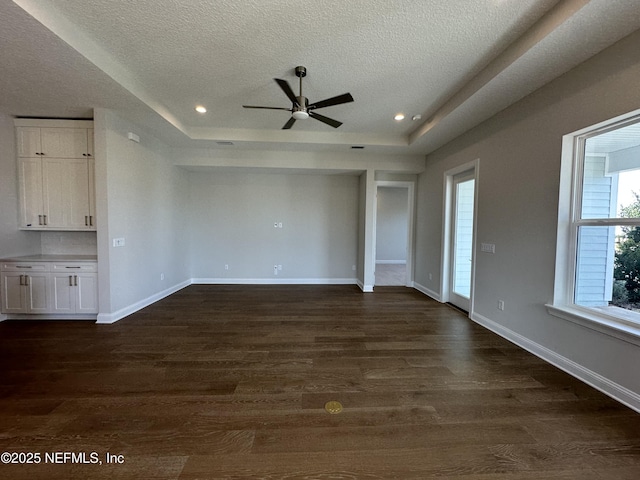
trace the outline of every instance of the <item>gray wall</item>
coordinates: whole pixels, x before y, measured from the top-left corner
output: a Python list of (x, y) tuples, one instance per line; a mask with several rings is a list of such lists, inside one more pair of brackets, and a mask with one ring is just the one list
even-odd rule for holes
[[(353, 175), (289, 174), (276, 173), (224, 172), (189, 171), (190, 194), (189, 205), (190, 255), (193, 278), (205, 281), (224, 279), (249, 283), (265, 280), (277, 282), (293, 279), (319, 283), (332, 282), (353, 283), (356, 276), (353, 266), (357, 263), (358, 204), (359, 186), (358, 177)], [(274, 265), (282, 265), (282, 270), (274, 275)], [(282, 228), (274, 228), (275, 223), (282, 224)]]
[[(634, 366), (640, 364), (640, 347), (548, 314), (545, 306), (553, 297), (559, 183), (562, 136), (640, 107), (640, 32), (637, 32), (427, 157), (427, 168), (419, 177), (419, 192), (415, 281), (426, 291), (440, 293), (442, 230), (443, 175), (446, 170), (479, 158), (477, 241), (496, 244), (496, 254), (477, 252), (475, 287), (475, 310), (470, 314), (473, 318), (552, 359), (565, 368), (573, 369), (591, 381), (624, 393), (625, 388), (635, 393), (636, 406), (640, 408), (640, 378)], [(505, 300), (505, 311), (499, 311), (496, 304), (499, 299)]]
[(400, 263), (405, 262), (407, 258), (408, 208), (408, 189), (395, 187), (378, 187), (377, 192), (376, 240), (376, 262)]
[[(135, 305), (145, 303), (190, 278), (188, 221), (186, 217), (188, 190), (187, 174), (180, 168), (173, 166), (168, 149), (162, 142), (136, 125), (110, 111), (96, 110), (95, 115), (96, 149), (96, 197), (98, 224), (98, 248), (100, 285), (100, 312), (108, 322), (110, 315), (123, 310), (135, 310)], [(127, 137), (128, 131), (140, 135), (140, 143), (131, 142)], [(113, 247), (113, 238), (125, 238), (125, 247)]]

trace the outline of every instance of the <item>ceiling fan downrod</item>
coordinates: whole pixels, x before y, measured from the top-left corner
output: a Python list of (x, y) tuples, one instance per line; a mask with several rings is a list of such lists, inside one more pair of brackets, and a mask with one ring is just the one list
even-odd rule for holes
[(308, 100), (302, 95), (302, 78), (306, 76), (306, 68), (303, 66), (297, 66), (295, 69), (295, 74), (299, 79), (299, 96), (297, 97), (298, 105), (293, 105), (292, 115), (296, 120), (300, 120), (307, 119), (309, 116), (307, 109), (308, 104)]

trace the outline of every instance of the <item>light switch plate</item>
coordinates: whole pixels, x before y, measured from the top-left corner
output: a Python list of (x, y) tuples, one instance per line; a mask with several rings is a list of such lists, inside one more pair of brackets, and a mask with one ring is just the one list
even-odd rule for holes
[(481, 251), (487, 253), (495, 253), (495, 244), (483, 243), (481, 243)]

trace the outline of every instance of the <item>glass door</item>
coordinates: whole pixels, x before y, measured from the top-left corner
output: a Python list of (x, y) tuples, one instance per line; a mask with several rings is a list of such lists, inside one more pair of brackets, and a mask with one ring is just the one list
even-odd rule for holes
[(452, 189), (451, 250), (449, 297), (450, 303), (468, 312), (470, 307), (472, 276), (474, 211), (475, 185), (474, 171), (470, 171), (454, 176)]

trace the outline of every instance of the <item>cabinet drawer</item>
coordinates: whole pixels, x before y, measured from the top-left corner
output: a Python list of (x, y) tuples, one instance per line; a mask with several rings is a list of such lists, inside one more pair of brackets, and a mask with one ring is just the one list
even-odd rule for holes
[(0, 270), (9, 272), (14, 271), (26, 271), (41, 272), (45, 272), (49, 271), (49, 263), (20, 262), (5, 262), (0, 265)]
[(97, 272), (97, 263), (60, 263), (58, 264), (52, 264), (51, 271), (56, 273), (65, 272)]

